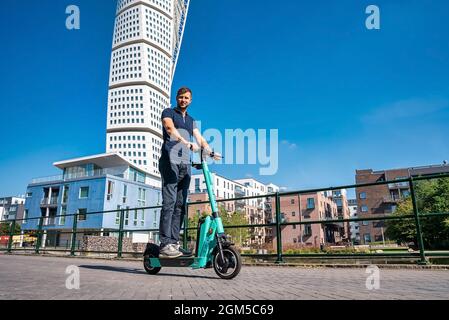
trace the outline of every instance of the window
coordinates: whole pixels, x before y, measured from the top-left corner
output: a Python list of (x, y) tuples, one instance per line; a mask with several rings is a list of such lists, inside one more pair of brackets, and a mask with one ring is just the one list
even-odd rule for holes
[(381, 236), (383, 235), (375, 235), (374, 238), (375, 241), (378, 242), (382, 241), (385, 239)]
[(134, 210), (134, 218), (133, 225), (136, 226), (138, 225), (138, 210)]
[(114, 182), (112, 181), (108, 181), (107, 184), (107, 200), (111, 200), (113, 197)]
[(61, 209), (59, 220), (59, 225), (65, 225), (67, 209), (66, 206), (62, 206)]
[(78, 221), (83, 221), (87, 220), (87, 209), (83, 209), (85, 208), (81, 209), (78, 209)]
[(295, 212), (290, 213), (293, 215), (291, 216), (295, 216)]
[(362, 199), (366, 199), (366, 192), (360, 192), (359, 194), (359, 198)]
[(154, 227), (158, 226), (157, 225), (157, 210), (154, 211), (153, 228)]
[(119, 211), (121, 208), (120, 204), (119, 206), (118, 204), (117, 209), (115, 223), (117, 225), (121, 224), (120, 223), (120, 211)]
[(308, 224), (304, 226), (304, 234), (305, 236), (309, 236), (312, 235), (312, 228), (310, 224)]
[(316, 199), (312, 198), (307, 198), (307, 209), (314, 209), (315, 207), (315, 202), (314, 200)]
[(195, 178), (195, 192), (198, 192), (196, 193), (200, 192), (200, 180), (199, 178)]
[(145, 206), (146, 200), (146, 189), (140, 188), (138, 190), (138, 206), (143, 207)]
[(296, 225), (292, 225), (293, 229), (296, 229)]
[(28, 209), (25, 209), (24, 212), (23, 219), (24, 219), (22, 223), (22, 224), (26, 224), (27, 223), (28, 213), (29, 213)]
[(127, 186), (125, 183), (123, 186), (123, 200), (122, 198), (123, 203), (126, 203), (127, 197)]
[(364, 234), (364, 242), (367, 243), (371, 242), (371, 235), (369, 234)]
[(89, 197), (89, 187), (80, 187), (79, 197), (80, 199), (84, 199)]
[(385, 225), (384, 221), (376, 221), (378, 222), (373, 222), (373, 228), (384, 228), (385, 226)]
[(32, 192), (27, 192), (26, 195), (27, 199), (28, 198), (32, 197)]
[(125, 223), (124, 223), (127, 227), (129, 223), (129, 207), (125, 207), (128, 209), (125, 211)]
[[(136, 170), (132, 168), (129, 168), (129, 180), (142, 183), (145, 183), (145, 174), (142, 172)], [(134, 161), (135, 163), (135, 160)]]
[(63, 187), (62, 202), (63, 204), (67, 203), (68, 199), (69, 186), (67, 185)]
[(145, 210), (142, 209), (141, 212), (141, 226), (144, 226), (145, 224)]
[(361, 208), (361, 212), (368, 212), (368, 207), (366, 205), (362, 205)]
[(368, 226), (369, 225), (369, 221), (363, 221), (362, 224), (364, 226)]
[(295, 199), (291, 199), (291, 204), (295, 204)]

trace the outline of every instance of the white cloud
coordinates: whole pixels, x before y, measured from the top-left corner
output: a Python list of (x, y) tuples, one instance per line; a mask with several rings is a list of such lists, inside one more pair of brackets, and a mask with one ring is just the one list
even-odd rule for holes
[(293, 143), (287, 140), (283, 140), (282, 139), (281, 144), (287, 146), (288, 149), (292, 150), (297, 149), (297, 144), (295, 143)]
[(404, 118), (409, 118), (422, 116), (440, 111), (449, 107), (449, 100), (445, 98), (410, 98), (412, 99), (402, 100), (379, 107), (362, 117), (362, 122), (373, 123), (384, 122), (396, 120)]

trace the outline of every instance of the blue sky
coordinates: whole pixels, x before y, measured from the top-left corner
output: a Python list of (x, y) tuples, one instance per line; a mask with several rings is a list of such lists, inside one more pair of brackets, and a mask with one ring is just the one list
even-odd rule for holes
[[(320, 187), (353, 183), (356, 169), (372, 168), (376, 170), (441, 163), (449, 158), (449, 4), (446, 0), (434, 1), (394, 1), (326, 0), (310, 1), (288, 0), (281, 1), (239, 0), (216, 1), (192, 0), (180, 59), (173, 87), (188, 86), (194, 90), (194, 101), (190, 109), (191, 114), (202, 123), (203, 129), (279, 129), (279, 172), (274, 176), (258, 177), (259, 165), (226, 165), (213, 167), (217, 172), (231, 178), (252, 177), (293, 189)], [(51, 163), (60, 160), (100, 153), (105, 150), (105, 138), (109, 65), (115, 9), (115, 0), (25, 0), (21, 1), (5, 0), (0, 3), (0, 35), (3, 43), (0, 52), (1, 123), (0, 196), (24, 194), (31, 178), (59, 174)], [(68, 31), (65, 27), (65, 8), (73, 3), (81, 9), (81, 31)], [(378, 5), (381, 11), (381, 30), (367, 30), (365, 26), (365, 8), (372, 3)]]

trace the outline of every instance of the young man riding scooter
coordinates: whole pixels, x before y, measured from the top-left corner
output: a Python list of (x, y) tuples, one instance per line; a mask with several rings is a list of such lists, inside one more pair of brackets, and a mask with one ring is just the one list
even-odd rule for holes
[[(184, 88), (179, 89), (176, 97), (177, 103), (177, 107), (173, 109), (169, 108), (164, 110), (162, 114), (163, 134), (163, 144), (161, 150), (161, 156), (159, 162), (159, 168), (162, 179), (162, 196), (163, 200), (160, 221), (159, 233), (160, 241), (160, 257), (175, 258), (182, 256), (188, 256), (192, 254), (191, 252), (181, 248), (179, 238), (186, 211), (187, 196), (191, 178), (191, 152), (198, 152), (202, 147), (209, 155), (212, 151), (205, 139), (201, 135), (196, 125), (195, 120), (186, 112), (192, 101), (192, 91), (188, 88)], [(215, 152), (214, 159), (219, 160), (222, 156)], [(197, 143), (191, 142), (193, 135)]]

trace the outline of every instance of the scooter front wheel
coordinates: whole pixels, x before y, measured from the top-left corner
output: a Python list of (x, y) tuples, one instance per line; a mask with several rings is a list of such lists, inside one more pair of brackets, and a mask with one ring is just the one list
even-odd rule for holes
[(219, 251), (217, 250), (213, 259), (213, 263), (214, 269), (216, 273), (220, 278), (228, 280), (232, 279), (238, 275), (241, 269), (242, 261), (240, 255), (234, 247), (223, 248), (223, 255), (225, 261), (222, 261)]

